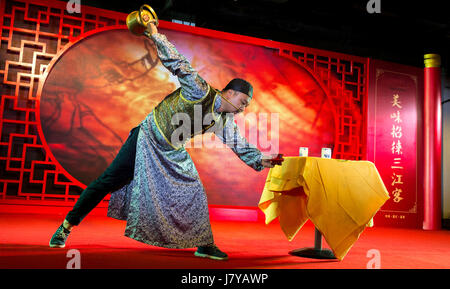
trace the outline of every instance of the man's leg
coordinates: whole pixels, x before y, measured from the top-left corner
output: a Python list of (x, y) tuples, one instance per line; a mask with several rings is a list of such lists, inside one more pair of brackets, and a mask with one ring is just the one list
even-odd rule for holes
[(51, 239), (50, 244), (51, 247), (63, 247), (66, 239), (72, 227), (78, 225), (91, 210), (94, 209), (107, 194), (121, 188), (132, 180), (134, 173), (135, 158), (137, 138), (139, 130), (139, 126), (132, 130), (126, 141), (113, 161), (103, 174), (89, 185), (83, 192), (71, 211), (68, 213), (64, 222), (58, 229)]

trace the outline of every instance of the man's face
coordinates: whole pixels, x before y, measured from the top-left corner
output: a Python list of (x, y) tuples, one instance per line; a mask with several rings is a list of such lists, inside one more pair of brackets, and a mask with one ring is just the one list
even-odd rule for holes
[(234, 107), (230, 105), (230, 110), (229, 112), (235, 113), (235, 114), (243, 112), (245, 109), (250, 103), (251, 98), (249, 96), (244, 93), (230, 89), (226, 91), (222, 94), (236, 107)]

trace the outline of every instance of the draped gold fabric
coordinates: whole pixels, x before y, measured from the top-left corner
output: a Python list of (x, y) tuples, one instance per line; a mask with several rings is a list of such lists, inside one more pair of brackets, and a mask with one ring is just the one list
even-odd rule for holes
[(309, 157), (285, 157), (283, 164), (270, 169), (258, 207), (264, 212), (266, 219), (266, 225), (279, 216), (280, 226), (290, 242), (309, 218), (321, 233), (337, 258), (341, 261), (366, 227), (370, 226), (374, 215), (389, 197), (388, 193), (374, 164), (367, 161), (350, 161)]

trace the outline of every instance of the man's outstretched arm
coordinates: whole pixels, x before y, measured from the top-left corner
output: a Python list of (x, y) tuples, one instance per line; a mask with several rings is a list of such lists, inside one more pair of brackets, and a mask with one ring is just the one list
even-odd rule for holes
[(163, 65), (174, 75), (178, 77), (182, 90), (181, 92), (184, 98), (191, 100), (197, 100), (205, 96), (210, 86), (199, 76), (197, 71), (193, 68), (188, 60), (181, 54), (177, 50), (173, 44), (169, 41), (165, 35), (158, 33), (156, 26), (151, 22), (144, 34), (152, 40), (156, 45), (158, 57)]
[(239, 128), (234, 121), (234, 117), (230, 117), (223, 128), (219, 128), (214, 134), (225, 144), (245, 163), (257, 171), (260, 171), (267, 167), (268, 168), (274, 167), (270, 160), (273, 157), (264, 155), (255, 145), (249, 143), (246, 138), (241, 135)]

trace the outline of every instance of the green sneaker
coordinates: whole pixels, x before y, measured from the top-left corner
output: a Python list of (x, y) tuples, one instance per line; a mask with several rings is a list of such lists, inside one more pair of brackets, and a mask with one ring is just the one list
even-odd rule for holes
[(61, 224), (53, 235), (49, 243), (49, 246), (52, 248), (64, 248), (66, 240), (71, 231), (66, 229), (62, 224)]
[(200, 257), (209, 258), (215, 260), (226, 260), (228, 259), (228, 255), (224, 252), (220, 251), (216, 245), (209, 245), (207, 246), (200, 246), (194, 254), (195, 256)]

